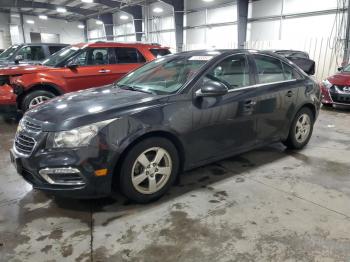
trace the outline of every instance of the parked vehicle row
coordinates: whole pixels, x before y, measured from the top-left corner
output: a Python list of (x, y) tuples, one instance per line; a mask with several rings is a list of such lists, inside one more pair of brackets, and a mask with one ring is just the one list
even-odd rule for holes
[[(113, 83), (129, 72), (135, 69), (145, 63), (153, 60), (158, 57), (166, 55), (170, 53), (169, 49), (155, 44), (151, 45), (147, 44), (126, 44), (102, 42), (83, 44), (68, 46), (46, 59), (39, 65), (17, 66), (8, 67), (0, 69), (0, 105), (3, 111), (9, 111), (18, 109), (25, 111), (39, 104), (52, 98), (66, 93)], [(5, 55), (11, 51), (4, 51)]]
[[(283, 142), (288, 148), (301, 149), (309, 142), (320, 107), (321, 93), (319, 85), (292, 62), (272, 52), (241, 50), (210, 50), (185, 52), (156, 59), (129, 73), (114, 84), (66, 94), (30, 108), (20, 122), (11, 153), (11, 159), (20, 175), (39, 190), (67, 197), (99, 197), (109, 195), (115, 190), (119, 190), (131, 200), (142, 203), (153, 201), (166, 193), (180, 172), (275, 142)], [(129, 53), (110, 44), (91, 45), (70, 47), (52, 57), (41, 67), (32, 67), (35, 72), (12, 78), (11, 83), (26, 91), (26, 78), (61, 79), (61, 87), (71, 83), (69, 91), (83, 89), (81, 85), (98, 85), (109, 82), (101, 78), (114, 73), (111, 63), (118, 61), (120, 51), (126, 59), (131, 59)], [(151, 51), (155, 46), (140, 45), (132, 53), (133, 68), (128, 64), (119, 66), (127, 71), (155, 58)], [(93, 68), (93, 77), (83, 80), (85, 66)], [(73, 74), (80, 69), (79, 74)]]

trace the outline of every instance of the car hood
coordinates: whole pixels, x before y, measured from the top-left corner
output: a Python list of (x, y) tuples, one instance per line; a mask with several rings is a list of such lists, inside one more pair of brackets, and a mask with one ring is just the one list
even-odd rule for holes
[(327, 80), (334, 85), (350, 85), (350, 72), (348, 73), (342, 72), (329, 77)]
[(68, 130), (85, 125), (119, 117), (126, 113), (132, 113), (137, 112), (140, 108), (144, 109), (155, 106), (154, 101), (162, 98), (165, 96), (159, 96), (136, 91), (132, 91), (116, 88), (112, 85), (91, 89), (70, 93), (53, 99), (48, 102), (38, 106), (27, 112), (25, 116), (29, 117), (35, 121), (39, 121), (42, 126), (42, 131), (61, 131)]
[(11, 65), (13, 66), (0, 67), (0, 75), (20, 75), (34, 73), (46, 71), (51, 69), (48, 67), (40, 65)]

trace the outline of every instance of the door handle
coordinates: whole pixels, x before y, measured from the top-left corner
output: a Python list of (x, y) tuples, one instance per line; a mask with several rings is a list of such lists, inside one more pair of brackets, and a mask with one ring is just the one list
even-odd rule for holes
[(101, 73), (108, 73), (112, 71), (110, 70), (102, 69), (97, 72)]
[(292, 97), (293, 96), (293, 92), (292, 91), (288, 91), (286, 94), (287, 97)]

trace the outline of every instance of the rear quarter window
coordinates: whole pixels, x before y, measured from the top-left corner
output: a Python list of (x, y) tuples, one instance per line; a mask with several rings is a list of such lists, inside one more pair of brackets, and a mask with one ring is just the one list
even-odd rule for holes
[(153, 56), (157, 58), (160, 57), (170, 54), (171, 54), (170, 50), (168, 49), (162, 48), (164, 49), (156, 48), (154, 49), (150, 49), (150, 51), (153, 55)]
[(119, 48), (115, 48), (116, 60), (117, 64), (127, 64), (138, 63), (142, 63), (146, 62), (146, 60), (139, 50), (135, 48), (123, 47), (117, 47)]

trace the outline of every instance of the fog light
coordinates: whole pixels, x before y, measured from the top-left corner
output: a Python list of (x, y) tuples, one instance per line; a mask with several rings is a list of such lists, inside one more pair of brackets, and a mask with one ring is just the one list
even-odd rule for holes
[(85, 182), (79, 170), (75, 168), (67, 167), (63, 168), (48, 168), (42, 169), (38, 172), (44, 180), (50, 184), (59, 185), (81, 185), (85, 184)]

